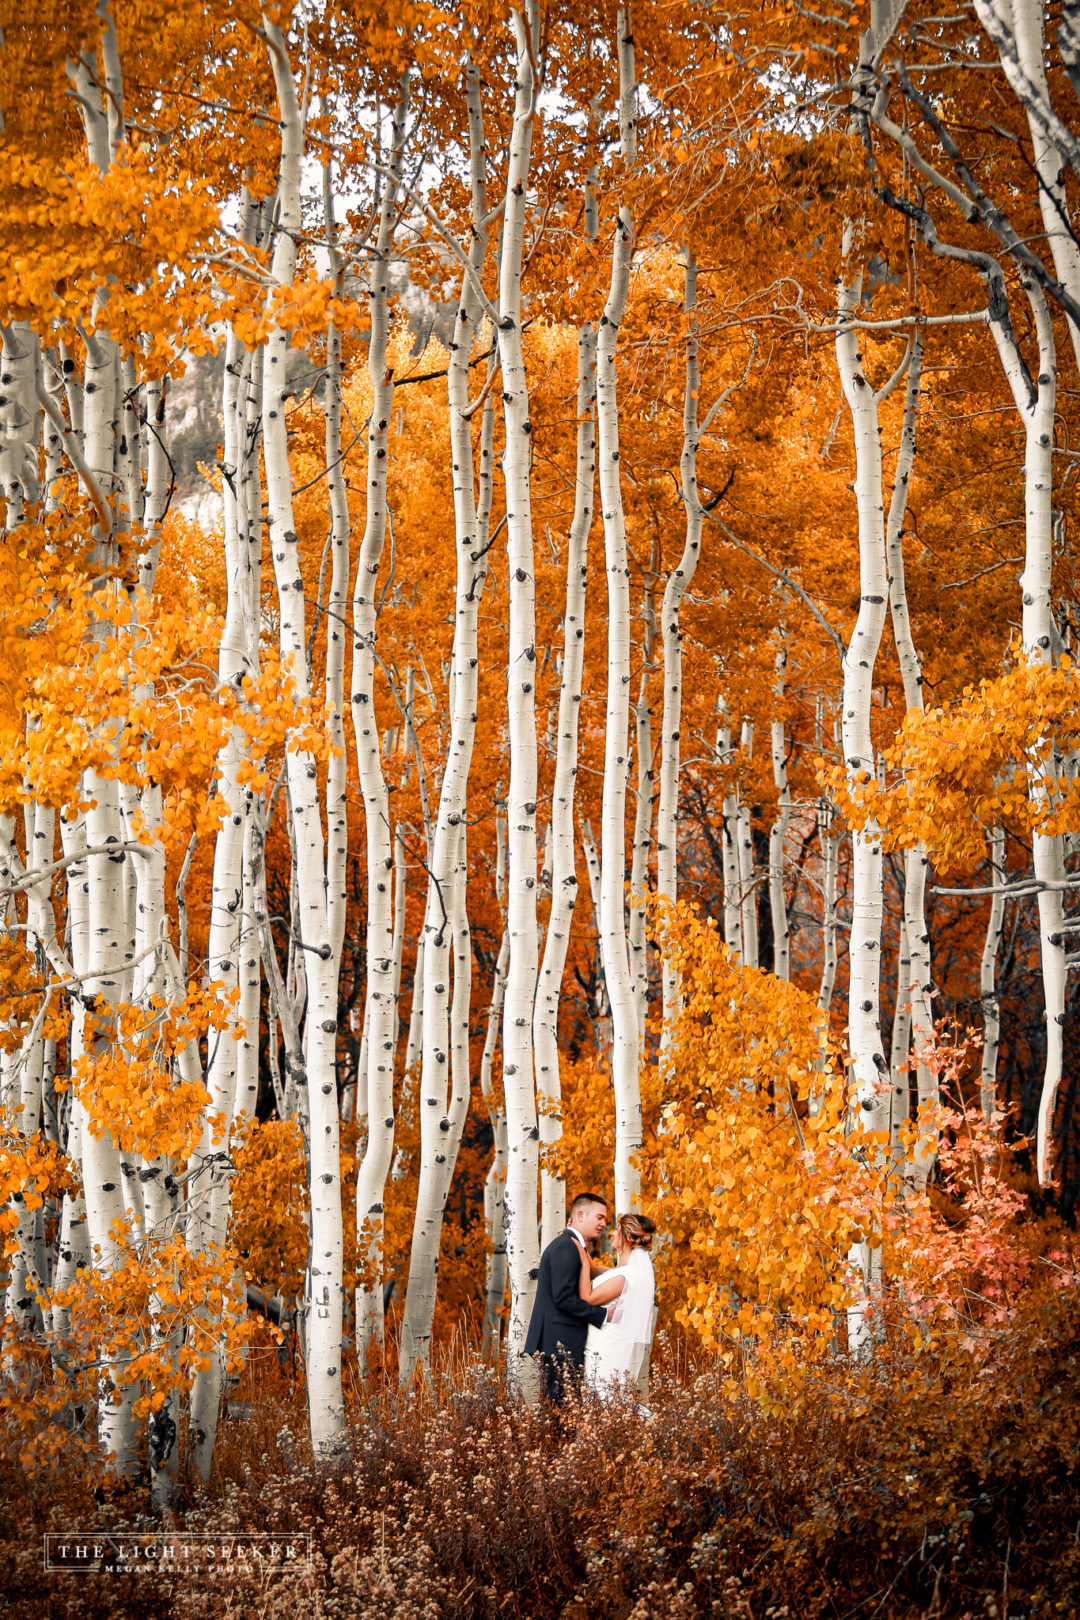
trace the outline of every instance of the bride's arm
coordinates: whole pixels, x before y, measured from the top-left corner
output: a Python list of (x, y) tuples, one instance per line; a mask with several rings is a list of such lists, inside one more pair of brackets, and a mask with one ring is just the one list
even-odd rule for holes
[(583, 1252), (579, 1285), (579, 1294), (587, 1303), (595, 1305), (608, 1305), (621, 1294), (624, 1284), (624, 1278), (620, 1275), (613, 1275), (609, 1272), (603, 1273), (597, 1281), (593, 1282), (588, 1257)]

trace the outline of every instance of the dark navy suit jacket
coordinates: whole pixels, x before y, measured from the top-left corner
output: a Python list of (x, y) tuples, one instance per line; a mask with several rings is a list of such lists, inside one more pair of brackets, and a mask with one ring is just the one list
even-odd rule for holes
[(602, 1326), (606, 1318), (607, 1306), (590, 1305), (581, 1298), (578, 1289), (581, 1267), (581, 1247), (568, 1229), (548, 1245), (541, 1256), (535, 1300), (524, 1348), (526, 1354), (556, 1354), (560, 1345), (564, 1355), (578, 1365), (583, 1365), (588, 1325)]

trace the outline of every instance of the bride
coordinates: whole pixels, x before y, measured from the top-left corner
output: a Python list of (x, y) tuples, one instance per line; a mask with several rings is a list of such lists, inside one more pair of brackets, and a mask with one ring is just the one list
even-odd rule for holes
[(627, 1379), (635, 1382), (651, 1338), (655, 1289), (653, 1269), (649, 1253), (656, 1227), (648, 1217), (634, 1213), (621, 1216), (612, 1233), (617, 1267), (599, 1271), (594, 1276), (587, 1256), (583, 1251), (579, 1293), (586, 1303), (608, 1305), (607, 1320), (602, 1327), (590, 1326), (585, 1349), (585, 1383), (607, 1398), (615, 1394)]

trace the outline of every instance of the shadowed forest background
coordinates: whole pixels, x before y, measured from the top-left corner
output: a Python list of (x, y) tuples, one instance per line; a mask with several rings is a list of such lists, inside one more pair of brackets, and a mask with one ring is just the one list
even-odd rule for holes
[[(1076, 1205), (1080, 1196), (1080, 699), (1076, 549), (1080, 26), (1069, 5), (972, 0), (946, 16), (920, 4), (509, 3), (154, 6), (2, 6), (0, 728), (0, 1495), (11, 1613), (362, 1615), (955, 1615), (1020, 1620), (1079, 1609)], [(581, 1189), (656, 1219), (659, 1315), (647, 1379), (608, 1405), (588, 1395), (557, 1422), (522, 1351), (541, 1252)], [(86, 1530), (311, 1533), (310, 1569), (233, 1583), (44, 1570), (41, 1536)]]

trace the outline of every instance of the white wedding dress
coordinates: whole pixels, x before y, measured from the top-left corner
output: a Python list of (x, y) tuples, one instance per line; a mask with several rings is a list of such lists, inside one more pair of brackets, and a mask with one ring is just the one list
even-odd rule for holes
[(612, 1398), (628, 1381), (636, 1380), (651, 1339), (654, 1321), (655, 1282), (650, 1255), (644, 1249), (634, 1249), (623, 1264), (609, 1274), (624, 1277), (623, 1289), (613, 1303), (611, 1319), (601, 1327), (589, 1326), (585, 1350), (585, 1382), (605, 1398)]

